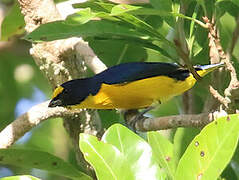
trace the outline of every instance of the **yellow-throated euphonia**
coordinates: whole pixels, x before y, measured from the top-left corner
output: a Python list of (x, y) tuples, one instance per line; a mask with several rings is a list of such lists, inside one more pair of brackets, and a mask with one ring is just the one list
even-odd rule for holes
[[(72, 108), (106, 109), (113, 109), (117, 108), (122, 109), (135, 109), (146, 108), (157, 102), (163, 102), (173, 97), (179, 95), (193, 87), (196, 82), (196, 80), (188, 69), (179, 66), (179, 65), (171, 63), (155, 62), (134, 62), (117, 65), (109, 68), (93, 77), (80, 79), (75, 79), (64, 83), (55, 89), (51, 102), (49, 103), (49, 107), (62, 106)], [(220, 63), (219, 64), (205, 65), (200, 65), (194, 66), (197, 73), (202, 77), (217, 68), (222, 66), (224, 64)]]

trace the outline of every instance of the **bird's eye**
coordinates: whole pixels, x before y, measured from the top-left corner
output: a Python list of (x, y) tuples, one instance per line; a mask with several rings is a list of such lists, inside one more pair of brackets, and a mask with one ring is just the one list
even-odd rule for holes
[(68, 94), (68, 90), (64, 89), (62, 93), (64, 94)]

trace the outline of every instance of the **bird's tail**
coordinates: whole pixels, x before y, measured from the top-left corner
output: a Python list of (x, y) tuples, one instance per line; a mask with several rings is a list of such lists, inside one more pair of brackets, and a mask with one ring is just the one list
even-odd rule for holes
[(223, 67), (224, 65), (224, 63), (216, 63), (218, 64), (203, 65), (201, 65), (195, 66), (195, 70), (196, 69), (198, 74), (202, 77), (218, 68)]

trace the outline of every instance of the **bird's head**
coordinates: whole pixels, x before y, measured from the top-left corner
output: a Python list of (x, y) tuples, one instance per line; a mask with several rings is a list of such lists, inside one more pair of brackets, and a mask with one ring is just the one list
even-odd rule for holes
[[(80, 104), (83, 100), (89, 96), (89, 94), (95, 94), (93, 90), (91, 93), (91, 81), (89, 78), (85, 78), (83, 79), (77, 79), (68, 81), (62, 84), (55, 89), (52, 96), (52, 99), (49, 104), (48, 107), (54, 107), (58, 106), (69, 107)], [(97, 88), (93, 88), (96, 89), (98, 92), (98, 90), (100, 87), (100, 86)]]
[(224, 66), (224, 63), (218, 63), (216, 64), (204, 65), (200, 65), (194, 66), (194, 67), (199, 75), (202, 77), (203, 77), (207, 74), (215, 70), (216, 69)]
[(53, 94), (52, 99), (49, 104), (48, 107), (66, 106), (68, 105), (68, 102), (67, 102), (70, 96), (69, 91), (65, 88), (61, 87), (63, 86), (59, 86), (54, 90)]

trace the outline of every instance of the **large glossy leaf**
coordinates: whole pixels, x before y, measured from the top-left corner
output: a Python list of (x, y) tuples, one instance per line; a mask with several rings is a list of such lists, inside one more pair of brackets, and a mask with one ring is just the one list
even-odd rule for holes
[(223, 117), (216, 120), (205, 127), (198, 136), (196, 136), (187, 149), (183, 156), (180, 160), (177, 170), (176, 175), (176, 179), (202, 179), (200, 180), (206, 179), (211, 180), (215, 179), (219, 176), (230, 160), (236, 147), (238, 142), (239, 130), (239, 117), (236, 113), (236, 115), (231, 115), (227, 117)]
[(81, 134), (80, 147), (87, 161), (89, 161), (94, 168), (96, 172), (98, 179), (104, 179), (137, 180), (146, 179), (156, 180), (163, 179), (161, 172), (157, 163), (155, 159), (152, 154), (152, 150), (148, 143), (141, 138), (125, 127), (119, 124), (115, 124), (110, 127), (102, 137), (102, 141), (98, 141), (96, 137), (84, 134)]
[(114, 36), (118, 36), (126, 38), (129, 37), (133, 38), (146, 39), (150, 39), (150, 37), (142, 33), (138, 32), (131, 28), (119, 25), (119, 24), (107, 21), (101, 20), (97, 20), (99, 21), (91, 21), (87, 23), (79, 25), (74, 25), (68, 24), (63, 21), (58, 21), (45, 24), (42, 25), (32, 32), (26, 36), (25, 37), (26, 40), (37, 42), (48, 41), (67, 38), (75, 36), (87, 37), (94, 36), (107, 36), (109, 37)]
[(131, 171), (134, 173), (135, 179), (140, 180), (147, 179), (154, 180), (163, 179), (162, 174), (158, 165), (155, 157), (153, 156), (151, 147), (149, 145), (146, 141), (134, 133), (127, 128), (119, 124), (115, 124), (109, 128), (101, 139), (105, 142), (113, 145), (123, 154), (130, 166)]
[[(96, 174), (96, 175), (99, 180), (104, 180), (109, 179), (113, 180), (122, 179), (120, 180), (134, 179), (134, 176), (130, 168), (130, 165), (125, 157), (117, 148), (110, 144), (108, 144), (98, 140), (95, 136), (90, 135), (86, 134), (80, 134), (80, 148), (81, 150), (84, 154), (85, 159), (94, 167)], [(124, 170), (127, 169), (127, 171)]]
[(200, 133), (200, 130), (195, 128), (177, 128), (176, 132), (174, 136), (174, 155), (173, 155), (175, 160), (176, 166), (186, 150), (188, 146), (196, 135)]
[(175, 161), (173, 155), (173, 144), (166, 138), (159, 133), (154, 131), (147, 133), (148, 141), (150, 145), (152, 148), (154, 155), (160, 166), (162, 168), (166, 171), (170, 178), (170, 179), (174, 179), (175, 169)]
[(1, 26), (1, 39), (3, 40), (7, 40), (12, 36), (18, 34), (20, 34), (24, 32), (24, 27), (25, 23), (24, 22), (24, 18), (20, 11), (19, 3), (16, 0), (15, 3), (12, 8), (8, 15), (4, 18), (4, 19)]
[(59, 175), (70, 178), (75, 179), (90, 180), (91, 178), (87, 175), (73, 167), (72, 165), (57, 157), (46, 152), (34, 150), (20, 149), (0, 149), (0, 164), (7, 165), (12, 165), (22, 167), (31, 168), (35, 168), (49, 171), (50, 172)]
[(28, 175), (22, 175), (20, 176), (12, 176), (1, 178), (1, 180), (39, 180), (41, 179)]

